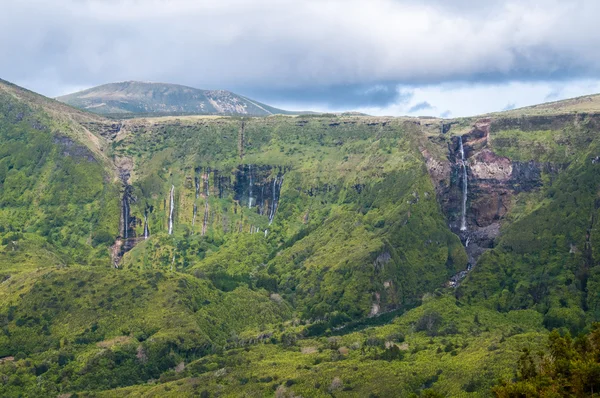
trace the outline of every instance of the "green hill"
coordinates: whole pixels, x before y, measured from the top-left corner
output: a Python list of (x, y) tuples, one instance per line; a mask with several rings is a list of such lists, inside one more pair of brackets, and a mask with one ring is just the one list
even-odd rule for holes
[(225, 90), (204, 90), (173, 84), (154, 83), (130, 81), (127, 82), (107, 84), (56, 98), (60, 101), (75, 107), (99, 114), (181, 114), (207, 114), (264, 116), (276, 114), (293, 114), (290, 112), (275, 108)]
[(600, 187), (600, 114), (559, 111), (542, 115), (495, 114), (488, 117), (452, 120), (333, 115), (276, 116), (265, 118), (210, 116), (151, 117), (116, 120), (81, 111), (0, 80), (0, 395), (5, 396), (213, 396), (448, 396), (489, 397), (499, 378), (509, 382), (516, 374), (523, 349), (544, 353), (549, 331), (578, 334), (600, 320), (598, 305), (598, 227)]

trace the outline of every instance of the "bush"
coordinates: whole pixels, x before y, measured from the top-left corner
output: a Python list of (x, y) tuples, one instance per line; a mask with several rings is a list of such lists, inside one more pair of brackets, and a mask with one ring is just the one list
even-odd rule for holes
[(437, 312), (433, 311), (425, 314), (418, 320), (415, 326), (416, 332), (425, 331), (428, 336), (436, 336), (441, 325), (443, 321), (442, 316)]

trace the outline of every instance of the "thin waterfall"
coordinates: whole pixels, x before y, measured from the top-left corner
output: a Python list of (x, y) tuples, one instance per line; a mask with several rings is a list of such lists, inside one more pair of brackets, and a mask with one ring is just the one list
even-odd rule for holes
[(168, 234), (171, 235), (173, 231), (173, 221), (174, 201), (174, 186), (173, 184), (170, 193), (170, 204), (169, 221)]
[(462, 211), (460, 231), (466, 231), (467, 229), (466, 223), (467, 199), (468, 190), (467, 171), (467, 166), (465, 160), (465, 156), (462, 138), (463, 137), (459, 136), (459, 143), (460, 147), (459, 148), (461, 157), (462, 179), (462, 188), (463, 193), (462, 198)]
[(195, 185), (195, 197), (197, 200), (199, 196), (200, 186), (200, 180), (198, 176), (196, 176), (194, 177)]
[(279, 192), (282, 186), (283, 182), (283, 176), (279, 177), (280, 176), (276, 176), (273, 182), (273, 193), (272, 191), (273, 196), (269, 217), (269, 225), (271, 225), (274, 219), (277, 210), (279, 197)]
[(207, 166), (206, 171), (202, 176), (202, 180), (204, 183), (204, 187), (205, 191), (204, 193), (208, 199), (208, 195), (210, 191), (209, 180), (210, 182), (210, 167), (208, 167)]
[(207, 168), (206, 174), (205, 185), (205, 194), (207, 198), (209, 195), (209, 184), (210, 172), (210, 168)]
[(204, 217), (203, 222), (202, 230), (201, 235), (204, 236), (206, 235), (207, 226), (209, 213), (209, 207), (208, 200), (206, 200), (205, 205)]
[(253, 186), (252, 167), (252, 165), (248, 165), (249, 181), (249, 197), (248, 208), (251, 208), (252, 206), (253, 199), (252, 194)]
[(129, 220), (130, 216), (129, 193), (129, 186), (126, 186), (124, 192), (122, 201), (123, 215), (123, 235), (124, 239), (128, 239), (129, 237)]
[(144, 212), (144, 239), (148, 239), (149, 235), (149, 229), (147, 217), (147, 208)]
[(196, 217), (197, 215), (197, 205), (198, 204), (194, 203), (193, 208), (193, 213), (192, 226), (194, 226)]

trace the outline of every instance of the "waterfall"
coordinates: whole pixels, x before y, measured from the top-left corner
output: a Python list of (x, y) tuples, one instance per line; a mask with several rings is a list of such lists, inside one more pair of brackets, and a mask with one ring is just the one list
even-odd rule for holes
[(123, 213), (123, 238), (128, 240), (129, 236), (129, 220), (130, 216), (129, 193), (129, 186), (126, 186), (124, 192), (122, 201)]
[(271, 225), (274, 219), (275, 214), (278, 206), (279, 192), (283, 183), (283, 176), (281, 176), (281, 180), (278, 175), (276, 176), (273, 182), (273, 186), (272, 193), (273, 196), (269, 216), (269, 225)]
[(466, 221), (467, 201), (468, 188), (467, 173), (467, 166), (465, 160), (465, 156), (462, 138), (463, 137), (459, 136), (459, 143), (460, 147), (459, 148), (461, 157), (462, 179), (462, 209), (461, 222), (460, 231), (467, 231)]
[(252, 165), (249, 165), (248, 167), (249, 179), (249, 195), (248, 208), (251, 208), (252, 206), (253, 197), (252, 196), (253, 185), (252, 170)]
[(207, 168), (206, 173), (205, 185), (206, 189), (205, 194), (207, 198), (209, 195), (209, 182), (210, 172), (210, 168)]
[(202, 236), (205, 236), (206, 234), (207, 225), (209, 213), (209, 208), (208, 201), (205, 202), (204, 220), (203, 218)]
[(265, 229), (264, 232), (264, 236), (267, 237), (268, 232), (269, 231)]
[(197, 205), (198, 204), (194, 203), (193, 208), (193, 213), (192, 226), (194, 226), (196, 217), (197, 215)]
[(170, 193), (170, 202), (169, 221), (168, 234), (171, 235), (173, 231), (173, 221), (174, 201), (174, 186), (173, 184)]
[(149, 235), (149, 229), (147, 217), (147, 210), (145, 210), (144, 215), (144, 239), (148, 239)]
[(195, 198), (198, 199), (199, 195), (200, 188), (200, 184), (199, 177), (197, 176), (194, 177), (195, 185)]

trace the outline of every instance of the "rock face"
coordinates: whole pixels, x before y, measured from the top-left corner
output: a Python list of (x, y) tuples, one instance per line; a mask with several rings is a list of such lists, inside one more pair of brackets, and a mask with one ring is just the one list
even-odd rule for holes
[[(447, 159), (435, 159), (424, 153), (429, 173), (436, 187), (438, 198), (452, 231), (460, 237), (468, 253), (470, 267), (476, 264), (478, 257), (487, 249), (493, 247), (495, 239), (499, 234), (502, 221), (510, 209), (515, 195), (520, 192), (536, 189), (542, 184), (542, 172), (557, 172), (556, 168), (551, 165), (534, 162), (518, 162), (495, 153), (489, 139), (490, 131), (493, 122), (490, 118), (478, 120), (469, 132), (461, 136), (452, 137), (449, 142)], [(462, 139), (464, 161), (467, 171), (467, 183), (466, 230), (461, 230), (463, 184), (462, 159), (459, 146)]]

